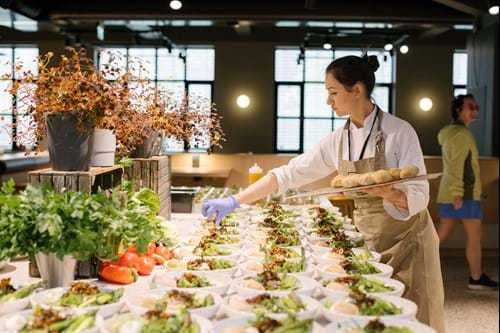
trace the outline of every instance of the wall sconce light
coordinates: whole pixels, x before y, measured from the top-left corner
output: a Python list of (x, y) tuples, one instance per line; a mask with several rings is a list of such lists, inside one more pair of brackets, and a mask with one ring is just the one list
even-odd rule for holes
[(241, 95), (239, 96), (238, 96), (236, 101), (238, 106), (243, 109), (248, 107), (250, 103), (250, 98), (246, 95)]
[(423, 97), (425, 98), (421, 98), (419, 102), (419, 106), (422, 111), (427, 112), (431, 110), (433, 105), (433, 103), (431, 99), (427, 97)]
[(409, 50), (409, 47), (406, 45), (401, 45), (399, 51), (400, 49), (400, 53), (405, 54), (407, 54)]

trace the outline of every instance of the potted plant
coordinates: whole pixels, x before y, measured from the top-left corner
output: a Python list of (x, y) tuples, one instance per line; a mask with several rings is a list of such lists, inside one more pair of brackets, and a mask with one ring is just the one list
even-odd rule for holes
[[(97, 70), (94, 65), (92, 59), (86, 56), (85, 49), (71, 49), (68, 56), (62, 55), (57, 66), (51, 66), (53, 53), (49, 52), (39, 58), (39, 69), (38, 74), (30, 71), (23, 71), (23, 64), (16, 64), (16, 72), (19, 79), (14, 82), (10, 90), (11, 94), (17, 98), (14, 110), (17, 120), (12, 126), (23, 126), (28, 128), (17, 133), (17, 139), (34, 146), (47, 136), (50, 159), (54, 170), (65, 171), (88, 171), (93, 141), (94, 126), (99, 125), (105, 115), (114, 113), (120, 106), (120, 101), (110, 82), (106, 78), (107, 74), (115, 72), (115, 68), (107, 68), (103, 70)], [(3, 80), (9, 77), (5, 74)]]

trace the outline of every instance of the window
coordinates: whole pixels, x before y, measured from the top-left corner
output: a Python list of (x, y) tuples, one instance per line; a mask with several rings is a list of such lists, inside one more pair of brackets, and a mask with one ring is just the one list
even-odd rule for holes
[[(213, 98), (213, 88), (215, 73), (215, 51), (213, 47), (188, 47), (184, 48), (172, 49), (170, 53), (166, 48), (103, 48), (104, 51), (112, 52), (118, 52), (142, 60), (142, 65), (146, 67), (147, 73), (146, 78), (150, 79), (156, 86), (173, 92), (173, 96), (179, 99), (183, 97), (185, 92), (206, 98), (210, 103)], [(170, 139), (165, 139), (163, 145), (163, 151), (168, 153), (185, 151), (186, 144), (182, 141)], [(114, 64), (126, 69), (131, 70), (134, 74), (138, 74), (138, 69), (132, 64), (127, 63), (128, 56), (121, 64)], [(190, 152), (197, 152), (206, 151), (209, 147), (210, 143), (206, 139), (206, 144), (195, 149), (189, 149)], [(108, 63), (106, 52), (104, 52), (102, 58), (98, 60), (99, 66)]]
[[(337, 117), (326, 103), (327, 95), (324, 84), (324, 77), (325, 69), (333, 59), (349, 55), (362, 55), (362, 50), (358, 49), (318, 50), (305, 50), (303, 61), (299, 61), (300, 50), (296, 48), (276, 48), (275, 53), (275, 65), (276, 127), (275, 152), (301, 153), (313, 147), (324, 136), (345, 124), (347, 117)], [(376, 71), (376, 84), (372, 96), (376, 103), (385, 111), (391, 112), (391, 104), (393, 81), (393, 60), (389, 53), (376, 50), (369, 50), (368, 55), (379, 55), (380, 68)]]
[[(38, 63), (37, 58), (39, 54), (38, 48), (32, 47), (0, 47), (0, 78), (5, 74), (11, 75), (9, 80), (0, 80), (0, 147), (4, 150), (9, 151), (19, 149), (23, 144), (22, 139), (17, 139), (12, 142), (11, 136), (16, 138), (18, 133), (23, 135), (31, 129), (23, 126), (19, 126), (13, 129), (11, 124), (16, 120), (21, 120), (20, 124), (27, 124), (28, 120), (26, 114), (26, 109), (21, 107), (17, 111), (19, 112), (15, 115), (13, 111), (13, 107), (17, 100), (8, 92), (15, 80), (19, 78), (14, 69), (16, 64), (23, 63), (23, 70), (30, 70), (37, 75), (38, 71)], [(27, 89), (20, 89), (19, 93), (26, 92)], [(14, 136), (11, 135), (13, 130), (17, 131)], [(34, 89), (30, 86), (28, 89)]]
[(467, 93), (466, 85), (467, 83), (467, 54), (465, 50), (456, 50), (453, 55), (453, 78), (454, 96)]

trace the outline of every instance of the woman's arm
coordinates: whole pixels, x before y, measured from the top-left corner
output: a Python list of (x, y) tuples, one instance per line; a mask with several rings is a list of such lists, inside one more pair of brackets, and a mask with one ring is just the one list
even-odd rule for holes
[(253, 184), (234, 196), (237, 201), (241, 204), (246, 203), (252, 203), (270, 194), (276, 193), (278, 190), (278, 182), (275, 173), (269, 173), (263, 177)]

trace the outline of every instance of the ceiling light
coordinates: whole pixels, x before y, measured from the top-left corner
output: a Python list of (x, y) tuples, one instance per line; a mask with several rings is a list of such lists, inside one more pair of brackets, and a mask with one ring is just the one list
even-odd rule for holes
[(330, 42), (326, 42), (323, 44), (323, 48), (327, 50), (331, 50), (332, 48), (332, 44)]
[(174, 10), (178, 10), (181, 9), (182, 5), (182, 2), (178, 0), (173, 0), (171, 1), (170, 2), (170, 8)]
[(489, 10), (488, 10), (491, 15), (498, 15), (499, 13), (499, 7), (498, 5), (494, 5), (490, 7)]
[(400, 49), (400, 53), (404, 54), (408, 53), (409, 49), (410, 48), (406, 45), (401, 45), (399, 51)]
[(237, 97), (237, 105), (241, 108), (247, 108), (249, 106), (250, 102), (250, 100), (248, 96), (246, 95), (241, 95)]
[(387, 43), (384, 45), (384, 49), (387, 51), (391, 51), (393, 48), (393, 44), (391, 43)]
[(431, 99), (427, 97), (423, 97), (419, 102), (420, 109), (425, 112), (427, 112), (431, 110), (433, 105), (433, 103)]

